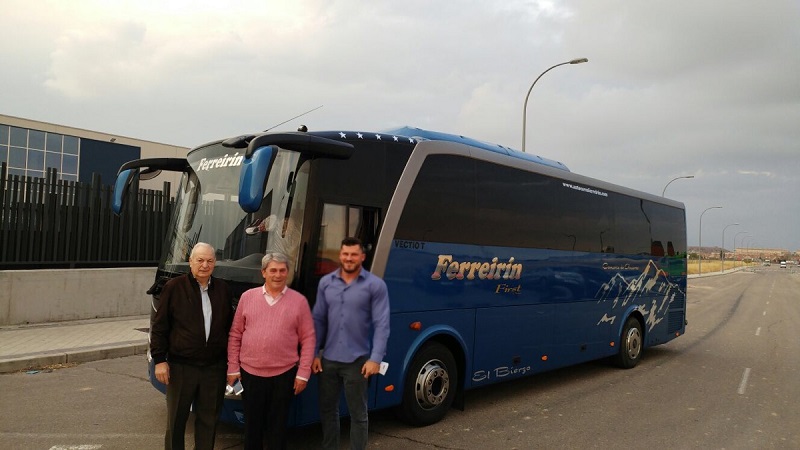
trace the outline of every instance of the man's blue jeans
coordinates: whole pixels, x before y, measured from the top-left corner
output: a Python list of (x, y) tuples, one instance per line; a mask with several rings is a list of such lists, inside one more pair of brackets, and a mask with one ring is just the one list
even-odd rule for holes
[(364, 356), (351, 363), (344, 363), (322, 359), (322, 372), (318, 374), (319, 378), (319, 406), (323, 435), (323, 443), (322, 448), (326, 450), (338, 450), (340, 438), (339, 403), (342, 388), (343, 388), (351, 420), (350, 439), (351, 449), (362, 450), (366, 448), (368, 437), (368, 414), (367, 410), (368, 392), (368, 380), (362, 375), (361, 370), (368, 357)]

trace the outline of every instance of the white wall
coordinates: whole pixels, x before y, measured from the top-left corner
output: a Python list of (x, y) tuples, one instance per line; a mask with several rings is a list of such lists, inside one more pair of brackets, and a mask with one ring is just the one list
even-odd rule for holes
[(108, 269), (22, 270), (0, 271), (0, 325), (12, 325), (85, 319), (129, 316), (149, 314), (151, 306), (151, 297), (146, 294), (147, 289), (154, 283), (156, 268), (116, 268)]

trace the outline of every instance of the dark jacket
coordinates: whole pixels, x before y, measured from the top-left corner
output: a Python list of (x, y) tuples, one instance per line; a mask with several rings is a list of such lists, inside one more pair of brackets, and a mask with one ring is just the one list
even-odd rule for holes
[(152, 317), (150, 351), (156, 364), (166, 361), (202, 366), (226, 361), (228, 335), (233, 318), (232, 297), (228, 285), (222, 280), (212, 277), (209, 284), (208, 292), (212, 308), (212, 318), (209, 336), (206, 342), (200, 286), (196, 279), (190, 273), (172, 279), (166, 283), (161, 293), (158, 307)]

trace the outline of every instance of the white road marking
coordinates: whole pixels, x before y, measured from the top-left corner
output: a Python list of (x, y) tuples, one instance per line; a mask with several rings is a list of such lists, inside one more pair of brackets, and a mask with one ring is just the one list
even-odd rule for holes
[(53, 446), (48, 450), (96, 450), (102, 448), (102, 445), (98, 444), (85, 444), (81, 445), (72, 445), (61, 446), (59, 445)]
[[(163, 440), (164, 432), (158, 433), (40, 433), (18, 432), (4, 432), (0, 431), (0, 438), (29, 439), (73, 440), (118, 439), (153, 438)], [(217, 434), (216, 439), (240, 439), (244, 436), (240, 434), (232, 434)], [(68, 446), (57, 446), (56, 449), (67, 448), (71, 448)]]
[(755, 333), (756, 336), (759, 336), (760, 335), (761, 327), (758, 327)]
[(742, 395), (743, 394), (745, 393), (746, 388), (751, 369), (747, 367), (744, 371), (742, 379), (738, 389), (738, 394)]

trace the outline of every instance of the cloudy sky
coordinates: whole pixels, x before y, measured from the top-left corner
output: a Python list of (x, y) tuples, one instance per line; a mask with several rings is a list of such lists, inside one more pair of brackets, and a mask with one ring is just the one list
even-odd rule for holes
[(686, 203), (689, 245), (698, 245), (701, 213), (709, 207), (702, 220), (702, 245), (719, 246), (726, 226), (724, 247), (743, 246), (800, 250), (800, 3), (796, 0), (745, 1), (733, 0), (653, 0), (645, 2), (614, 0), (391, 1), (321, 0), (77, 0), (73, 1), (5, 0), (0, 18), (0, 113), (9, 115), (189, 147), (219, 138), (263, 130), (321, 105), (325, 106), (275, 129), (293, 130), (303, 123), (313, 130), (381, 130), (406, 125), (459, 134), (521, 149), (523, 98), (534, 79), (550, 66), (576, 58), (589, 58), (587, 64), (559, 66), (538, 80), (528, 102), (526, 151), (561, 161), (574, 172), (659, 195), (672, 178), (693, 175), (670, 184), (665, 194)]

